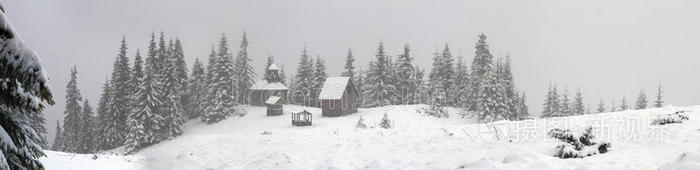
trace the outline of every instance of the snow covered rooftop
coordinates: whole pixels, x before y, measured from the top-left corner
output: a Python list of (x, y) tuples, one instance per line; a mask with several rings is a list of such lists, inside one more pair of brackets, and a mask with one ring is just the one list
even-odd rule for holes
[(260, 80), (254, 84), (250, 89), (253, 90), (288, 90), (288, 88), (283, 84), (279, 82), (271, 83), (265, 80)]
[(342, 98), (350, 79), (349, 77), (328, 77), (325, 82), (321, 91), (319, 94), (319, 99), (324, 100), (322, 99), (331, 100), (338, 100)]
[(279, 100), (280, 102), (281, 97), (277, 96), (270, 96), (265, 102), (265, 104), (278, 104)]
[(272, 63), (268, 68), (268, 70), (278, 70), (278, 66), (277, 68), (276, 64)]

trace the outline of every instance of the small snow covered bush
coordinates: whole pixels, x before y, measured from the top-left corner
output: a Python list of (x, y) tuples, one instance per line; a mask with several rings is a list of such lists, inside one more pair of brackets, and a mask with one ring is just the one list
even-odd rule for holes
[(381, 118), (381, 123), (378, 125), (383, 128), (388, 129), (392, 127), (392, 126), (391, 122), (392, 123), (390, 119), (388, 119), (388, 117), (386, 113), (384, 113), (384, 115), (382, 119)]
[(356, 125), (356, 128), (360, 128), (364, 129), (368, 127), (367, 126), (364, 122), (364, 119), (361, 115)]
[(680, 111), (669, 114), (661, 115), (660, 115), (656, 118), (652, 120), (651, 124), (656, 125), (662, 125), (674, 123), (681, 123), (686, 120), (689, 120), (689, 118), (686, 114), (685, 111)]
[(564, 130), (556, 128), (551, 130), (548, 135), (559, 140), (563, 143), (556, 147), (556, 150), (554, 156), (564, 159), (569, 158), (581, 158), (598, 154), (602, 154), (608, 152), (611, 146), (610, 143), (604, 142), (598, 143), (594, 142), (595, 136), (592, 134), (593, 128), (588, 126), (582, 134), (577, 134), (568, 129)]

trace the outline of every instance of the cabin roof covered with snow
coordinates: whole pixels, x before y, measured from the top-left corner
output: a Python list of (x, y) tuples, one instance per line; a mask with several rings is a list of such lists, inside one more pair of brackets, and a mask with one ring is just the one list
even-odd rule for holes
[(328, 77), (325, 82), (321, 91), (319, 94), (319, 98), (317, 99), (326, 100), (339, 100), (342, 98), (345, 91), (348, 86), (352, 86), (349, 88), (355, 88), (353, 87), (355, 86), (350, 83), (350, 77)]
[(270, 96), (265, 102), (265, 104), (273, 105), (277, 104), (281, 104), (279, 102), (281, 101), (281, 97), (277, 96)]
[(288, 90), (288, 88), (283, 84), (279, 82), (277, 82), (271, 83), (266, 80), (260, 80), (254, 84), (250, 89), (253, 90)]

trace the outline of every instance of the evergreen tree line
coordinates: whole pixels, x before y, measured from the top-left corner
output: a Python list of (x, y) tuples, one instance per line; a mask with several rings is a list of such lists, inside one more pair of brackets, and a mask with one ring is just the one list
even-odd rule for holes
[[(456, 62), (448, 45), (443, 48), (442, 52), (434, 54), (432, 67), (426, 81), (425, 77), (425, 70), (421, 69), (416, 65), (409, 45), (403, 45), (403, 52), (394, 57), (386, 53), (383, 41), (379, 43), (376, 53), (367, 70), (363, 70), (355, 67), (352, 49), (347, 50), (345, 64), (341, 76), (349, 77), (353, 79), (357, 88), (361, 91), (360, 106), (365, 107), (378, 107), (390, 105), (411, 104), (430, 104), (427, 114), (437, 117), (449, 117), (448, 113), (443, 108), (447, 106), (463, 108), (465, 112), (477, 114), (481, 121), (490, 121), (503, 119), (512, 120), (517, 120), (529, 117), (527, 107), (525, 103), (525, 94), (518, 91), (515, 86), (509, 57), (496, 59), (490, 54), (485, 35), (481, 34), (477, 43), (474, 60), (470, 71), (461, 55)], [(320, 92), (324, 81), (327, 76), (323, 59), (319, 56), (314, 58), (309, 55), (306, 46), (302, 51), (296, 74), (291, 80), (291, 86), (288, 98), (290, 103), (318, 107), (317, 96)]]
[(222, 35), (216, 48), (212, 47), (206, 67), (196, 58), (190, 73), (186, 63), (182, 42), (177, 38), (167, 41), (163, 31), (158, 38), (152, 32), (145, 59), (141, 57), (140, 49), (136, 49), (133, 65), (129, 64), (128, 50), (126, 41), (123, 37), (114, 63), (111, 77), (105, 81), (95, 114), (87, 100), (82, 97), (77, 86), (77, 68), (71, 69), (71, 79), (66, 87), (66, 105), (63, 124), (57, 124), (57, 135), (52, 146), (52, 150), (80, 153), (92, 153), (125, 145), (128, 153), (133, 153), (142, 148), (182, 134), (182, 125), (188, 119), (198, 119), (207, 123), (214, 123), (222, 120), (229, 116), (244, 114), (236, 106), (241, 103), (247, 103), (248, 90), (253, 83), (254, 75), (253, 68), (247, 51), (248, 41), (244, 32), (238, 54), (234, 57), (229, 47), (227, 37)]
[[(560, 96), (556, 85), (551, 85), (550, 83), (544, 102), (541, 117), (556, 117), (587, 114), (593, 113), (591, 106), (584, 106), (584, 100), (580, 88), (572, 99), (570, 99), (567, 88), (562, 91)], [(664, 103), (663, 98), (663, 93), (661, 83), (659, 83), (654, 101), (650, 104), (645, 92), (642, 88), (637, 97), (635, 104), (633, 105), (629, 103), (625, 95), (624, 94), (618, 106), (613, 102), (610, 104), (610, 108), (607, 108), (602, 98), (595, 111), (597, 113), (623, 111), (633, 109), (637, 110), (649, 108), (651, 107), (658, 108), (662, 107)]]

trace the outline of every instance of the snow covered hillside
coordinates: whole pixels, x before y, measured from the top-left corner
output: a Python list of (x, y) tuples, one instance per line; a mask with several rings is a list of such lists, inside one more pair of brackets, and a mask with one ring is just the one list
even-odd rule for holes
[(144, 169), (143, 157), (137, 155), (133, 155), (123, 156), (124, 155), (99, 154), (95, 155), (91, 154), (77, 154), (51, 151), (45, 150), (46, 156), (41, 158), (40, 160), (44, 165), (47, 170), (75, 170), (88, 169), (111, 170), (134, 169)]
[[(49, 169), (81, 169), (87, 166), (68, 167), (62, 163), (75, 161), (79, 164), (115, 167), (119, 169), (333, 169), (559, 169), (633, 169), (684, 168), (697, 169), (700, 161), (700, 122), (698, 115), (700, 107), (670, 107), (632, 111), (519, 121), (501, 121), (490, 124), (477, 124), (471, 119), (462, 119), (456, 114), (457, 110), (449, 109), (451, 118), (441, 119), (421, 115), (415, 110), (426, 105), (392, 106), (359, 110), (359, 113), (337, 118), (321, 118), (319, 109), (285, 105), (285, 116), (265, 117), (265, 107), (248, 107), (248, 115), (241, 117), (232, 117), (215, 124), (207, 125), (196, 120), (187, 123), (184, 134), (174, 139), (144, 149), (133, 156), (121, 157), (102, 157), (96, 160), (89, 159), (88, 155), (73, 156), (49, 151), (48, 156), (42, 160)], [(597, 140), (610, 142), (612, 146), (611, 152), (579, 159), (562, 159), (551, 156), (559, 142), (546, 135), (551, 128), (582, 129), (589, 125), (593, 127)], [(651, 120), (658, 115), (670, 113), (687, 109), (690, 119), (683, 124), (650, 125)], [(288, 113), (307, 109), (314, 114), (313, 127), (292, 127)], [(377, 125), (385, 112), (393, 122), (394, 129), (381, 129)], [(375, 128), (359, 129), (354, 127), (361, 115), (367, 125)]]

